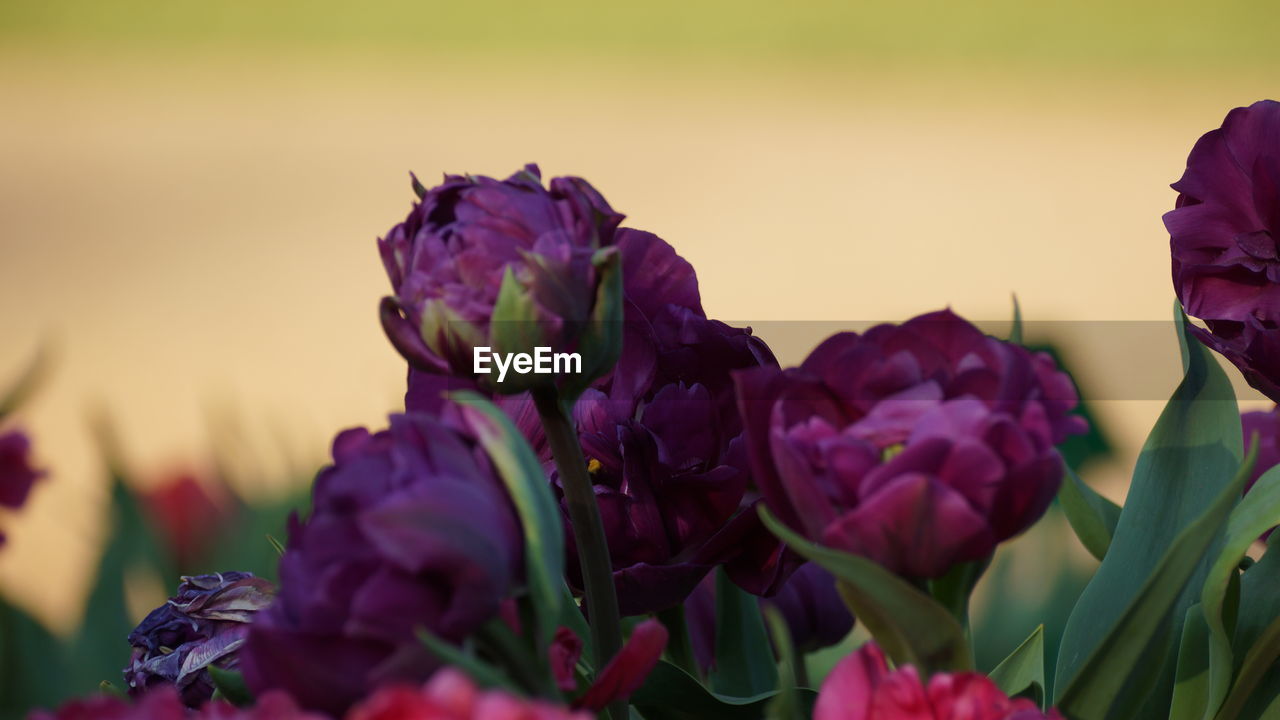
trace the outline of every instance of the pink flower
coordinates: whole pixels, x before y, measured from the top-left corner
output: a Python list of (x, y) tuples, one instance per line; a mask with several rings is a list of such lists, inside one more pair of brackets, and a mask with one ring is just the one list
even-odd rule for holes
[(814, 720), (1062, 720), (1056, 709), (1044, 714), (1030, 699), (1009, 698), (986, 676), (971, 672), (935, 675), (924, 685), (915, 667), (905, 666), (891, 671), (881, 650), (873, 643), (869, 643), (839, 663), (823, 683), (814, 711)]
[(347, 720), (590, 720), (591, 715), (541, 701), (522, 699), (500, 691), (479, 691), (469, 678), (451, 667), (439, 671), (422, 689), (401, 685), (384, 686), (348, 713)]
[(59, 707), (56, 712), (36, 711), (27, 720), (328, 720), (327, 716), (301, 711), (287, 694), (277, 691), (268, 692), (259, 697), (254, 707), (241, 710), (221, 700), (208, 703), (198, 712), (190, 713), (183, 704), (174, 686), (161, 686), (145, 694), (134, 702), (118, 696), (98, 695), (71, 701)]

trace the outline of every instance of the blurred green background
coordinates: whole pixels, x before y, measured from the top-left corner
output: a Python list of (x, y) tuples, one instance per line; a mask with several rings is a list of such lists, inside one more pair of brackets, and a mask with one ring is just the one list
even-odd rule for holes
[[(324, 457), (328, 440), (340, 427), (377, 423), (401, 401), (403, 366), (381, 336), (374, 308), (387, 287), (373, 244), (409, 207), (408, 170), (430, 181), (446, 171), (505, 175), (526, 162), (591, 179), (632, 224), (662, 234), (698, 268), (706, 309), (722, 319), (756, 324), (786, 363), (800, 360), (817, 338), (793, 324), (900, 319), (946, 305), (978, 320), (1005, 320), (1015, 291), (1029, 321), (1167, 320), (1170, 300), (1167, 238), (1160, 223), (1189, 148), (1232, 107), (1275, 94), (1280, 12), (1263, 2), (813, 2), (483, 3), (188, 0), (0, 0), (0, 378), (16, 373), (41, 343), (53, 348), (50, 379), (17, 419), (32, 432), (48, 478), (24, 512), (0, 518), (10, 542), (0, 552), (0, 592), (64, 638), (75, 635), (110, 525), (111, 489), (90, 419), (106, 416), (118, 440), (117, 463), (132, 488), (152, 491), (185, 474), (265, 511), (275, 526)], [(1086, 469), (1089, 482), (1121, 499), (1130, 464), (1163, 399), (1125, 394), (1133, 374), (1177, 370), (1172, 340), (1137, 359), (1087, 333), (1055, 340), (1066, 352), (1117, 449), (1113, 458)], [(1001, 584), (989, 583), (977, 612), (992, 619), (990, 657), (1000, 657), (1026, 636), (1046, 603), (1061, 607), (1094, 563), (1056, 519), (1014, 544)], [(127, 613), (135, 619), (161, 599), (173, 578), (132, 576)], [(260, 526), (220, 541), (266, 547)]]

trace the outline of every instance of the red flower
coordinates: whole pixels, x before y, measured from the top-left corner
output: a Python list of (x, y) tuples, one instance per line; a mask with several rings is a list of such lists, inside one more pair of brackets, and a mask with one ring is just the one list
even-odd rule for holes
[(656, 619), (650, 619), (638, 625), (621, 651), (606, 665), (587, 692), (574, 703), (574, 707), (598, 711), (615, 701), (624, 700), (638, 689), (656, 665), (667, 643), (668, 635), (666, 628)]
[(914, 666), (905, 666), (891, 671), (881, 650), (873, 643), (869, 643), (840, 662), (823, 683), (814, 712), (814, 720), (1062, 720), (1056, 709), (1043, 714), (1031, 699), (1009, 698), (987, 677), (977, 673), (941, 673), (933, 676), (925, 686)]
[(214, 495), (190, 473), (181, 473), (166, 479), (163, 483), (139, 494), (149, 518), (169, 549), (179, 569), (189, 570), (194, 568), (211, 547), (211, 543), (230, 518), (228, 504)]
[(522, 699), (500, 691), (479, 691), (469, 678), (451, 667), (440, 671), (421, 689), (403, 685), (385, 686), (350, 711), (346, 720), (590, 720), (590, 715), (540, 701)]
[(566, 627), (558, 628), (549, 651), (549, 659), (556, 682), (560, 690), (570, 692), (576, 689), (577, 685), (575, 674), (575, 667), (583, 651), (583, 642), (573, 631)]

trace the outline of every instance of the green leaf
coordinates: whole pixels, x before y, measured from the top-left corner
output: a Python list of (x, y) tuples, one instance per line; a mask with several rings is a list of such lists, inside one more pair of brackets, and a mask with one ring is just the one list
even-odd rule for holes
[[(648, 720), (760, 720), (764, 715), (768, 704), (778, 693), (774, 690), (747, 697), (734, 697), (713, 693), (687, 673), (667, 661), (660, 661), (631, 699), (631, 703)], [(817, 694), (810, 689), (797, 689), (796, 694), (804, 717), (808, 717)]]
[[(1265, 642), (1274, 620), (1280, 616), (1280, 531), (1271, 535), (1267, 550), (1260, 560), (1243, 573), (1240, 583), (1240, 596), (1237, 621), (1232, 643), (1237, 674), (1243, 669), (1246, 655)], [(1238, 717), (1247, 718), (1273, 718), (1277, 716), (1261, 714), (1271, 697), (1280, 695), (1280, 666), (1274, 666), (1257, 681), (1253, 697), (1235, 701), (1243, 705)]]
[[(1224, 601), (1227, 596), (1229, 586), (1249, 548), (1263, 533), (1280, 523), (1280, 467), (1274, 467), (1262, 475), (1231, 514), (1228, 522), (1225, 546), (1212, 567), (1204, 583), (1201, 601), (1208, 631), (1209, 667), (1210, 682), (1204, 718), (1210, 720), (1226, 696), (1231, 684), (1234, 659), (1225, 614)], [(1256, 463), (1257, 443), (1254, 443), (1252, 452), (1245, 465)]]
[[(1185, 373), (1148, 438), (1137, 463), (1128, 495), (1101, 566), (1079, 599), (1063, 634), (1054, 686), (1060, 695), (1093, 673), (1085, 666), (1115, 634), (1135, 605), (1150, 602), (1139, 595), (1158, 579), (1163, 593), (1167, 582), (1181, 580), (1168, 604), (1160, 603), (1160, 616), (1148, 619), (1152, 626), (1139, 647), (1125, 650), (1132, 662), (1111, 669), (1124, 689), (1117, 689), (1117, 712), (1131, 712), (1132, 720), (1166, 719), (1173, 686), (1176, 653), (1186, 609), (1200, 600), (1200, 590), (1221, 539), (1221, 523), (1216, 515), (1197, 525), (1212, 504), (1224, 520), (1239, 492), (1224, 506), (1215, 505), (1239, 467), (1242, 451), (1241, 427), (1233, 388), (1213, 356), (1200, 342), (1186, 339), (1185, 317), (1175, 324), (1185, 355)], [(1190, 568), (1166, 566), (1167, 552), (1179, 540), (1196, 551)], [(1184, 532), (1195, 526), (1209, 535), (1188, 538)], [(1087, 720), (1100, 715), (1080, 715)]]
[[(1240, 717), (1273, 720), (1275, 716), (1266, 714), (1252, 715), (1247, 708), (1269, 702), (1274, 705), (1272, 698), (1277, 695), (1275, 687), (1276, 661), (1280, 656), (1280, 616), (1270, 622), (1247, 652), (1235, 681), (1215, 720), (1235, 720)], [(1260, 685), (1266, 689), (1258, 693)], [(1264, 683), (1269, 678), (1272, 683)]]
[(804, 662), (804, 658), (798, 656), (788, 625), (779, 610), (774, 605), (767, 605), (763, 611), (774, 647), (779, 648), (781, 671), (776, 695), (767, 707), (768, 720), (803, 720), (807, 717), (801, 708), (797, 693), (800, 681), (799, 664)]
[(136, 497), (126, 483), (120, 449), (105, 420), (95, 427), (111, 480), (104, 550), (97, 567), (97, 574), (91, 587), (79, 628), (72, 641), (71, 652), (75, 660), (66, 689), (69, 694), (91, 693), (104, 678), (119, 677), (129, 648), (124, 640), (135, 625), (126, 603), (126, 576), (135, 571), (151, 571), (168, 589), (177, 579)]
[(538, 623), (536, 633), (539, 656), (543, 656), (562, 617), (565, 550), (562, 519), (543, 469), (527, 442), (504, 413), (485, 398), (473, 392), (452, 393), (451, 398), (461, 407), (465, 418), (493, 462), (504, 482), (520, 517), (525, 541), (526, 573)]
[(1122, 509), (1096, 492), (1081, 480), (1077, 474), (1068, 467), (1057, 497), (1072, 528), (1086, 549), (1098, 560), (1103, 560), (1113, 537)]
[(23, 369), (18, 376), (0, 395), (0, 418), (7, 416), (22, 406), (31, 395), (41, 384), (46, 376), (49, 365), (50, 352), (47, 346), (41, 346), (32, 359)]
[(1023, 320), (1019, 302), (1015, 293), (1012, 297), (1013, 307), (1013, 318), (1008, 342), (1020, 345), (1024, 343), (1023, 330)]
[(237, 707), (250, 707), (254, 702), (254, 698), (241, 673), (237, 671), (221, 668), (210, 664), (207, 668), (216, 690), (228, 702)]
[[(1131, 694), (1136, 690), (1151, 687), (1150, 679), (1162, 668), (1142, 665), (1144, 653), (1154, 643), (1168, 642), (1167, 619), (1169, 614), (1218, 539), (1247, 480), (1253, 464), (1248, 462), (1240, 466), (1235, 478), (1212, 502), (1207, 509), (1173, 541), (1134, 599), (1130, 601), (1118, 621), (1109, 627), (1105, 635), (1068, 683), (1059, 687), (1058, 708), (1075, 720), (1101, 720), (1107, 717), (1132, 717), (1139, 707), (1151, 708), (1146, 698)], [(1161, 712), (1167, 716), (1169, 700), (1160, 701)]]
[(1045, 688), (1045, 668), (1044, 625), (1039, 625), (1030, 636), (996, 667), (988, 675), (1008, 696), (1029, 695), (1043, 708), (1047, 694)]
[(1197, 604), (1188, 609), (1184, 622), (1177, 664), (1174, 689), (1169, 720), (1198, 720), (1204, 715), (1208, 700), (1209, 684), (1209, 665), (1208, 654), (1209, 632), (1202, 607)]
[(717, 568), (716, 573), (716, 609), (715, 666), (710, 679), (711, 685), (716, 693), (743, 698), (776, 689), (778, 681), (777, 668), (757, 599), (732, 583), (723, 569)]
[(446, 665), (458, 668), (482, 687), (491, 688), (500, 688), (515, 692), (519, 692), (509, 678), (499, 669), (435, 635), (425, 628), (419, 628), (416, 633), (419, 639), (436, 658)]
[(38, 707), (53, 707), (66, 696), (65, 678), (70, 669), (67, 654), (61, 641), (36, 620), (0, 597), (0, 718), (24, 718), (31, 709)]
[(813, 544), (788, 528), (761, 504), (759, 513), (765, 525), (794, 551), (822, 566), (836, 576), (840, 592), (860, 622), (875, 638), (881, 647), (897, 665), (912, 664), (926, 674), (939, 671), (972, 670), (972, 658), (964, 629), (951, 613), (927, 594), (868, 559)]

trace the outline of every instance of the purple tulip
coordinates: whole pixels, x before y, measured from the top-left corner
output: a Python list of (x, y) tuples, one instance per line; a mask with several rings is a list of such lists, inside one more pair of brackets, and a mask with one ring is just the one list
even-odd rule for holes
[(771, 510), (785, 523), (817, 542), (867, 556), (903, 575), (916, 578), (939, 577), (954, 564), (988, 557), (996, 544), (1026, 529), (1046, 510), (1062, 477), (1062, 461), (1054, 446), (1069, 434), (1084, 431), (1084, 421), (1070, 413), (1078, 401), (1070, 380), (1048, 357), (986, 336), (964, 320), (947, 311), (921, 316), (900, 326), (880, 325), (861, 335), (844, 332), (826, 340), (797, 369), (760, 368), (735, 375), (754, 475)]
[(305, 708), (339, 715), (374, 688), (391, 681), (422, 683), (439, 664), (415, 635), (420, 626), (449, 642), (459, 642), (498, 613), (500, 603), (519, 580), (523, 545), (518, 520), (503, 487), (486, 456), (470, 436), (423, 414), (391, 416), (390, 429), (373, 434), (363, 429), (344, 431), (333, 442), (334, 464), (320, 472), (314, 484), (311, 514), (306, 521), (292, 520), (288, 546), (280, 564), (280, 599), (253, 624), (242, 659), (245, 679), (256, 693), (273, 688), (286, 690)]
[[(544, 189), (537, 166), (531, 164), (504, 181), (482, 176), (446, 176), (443, 185), (423, 191), (406, 220), (378, 241), (381, 253), (395, 295), (383, 301), (382, 317), (387, 336), (412, 365), (426, 371), (464, 377), (475, 377), (475, 349), (482, 346), (501, 353), (531, 353), (538, 347), (582, 355), (580, 372), (588, 380), (606, 370), (616, 357), (617, 347), (607, 337), (618, 319), (609, 313), (616, 308), (608, 280), (618, 264), (613, 235), (622, 218), (588, 182), (576, 177), (556, 178)], [(499, 383), (491, 375), (481, 378), (490, 389), (507, 394), (528, 389), (540, 376), (512, 374)]]
[(25, 503), (34, 484), (45, 473), (33, 467), (30, 455), (30, 442), (27, 436), (19, 430), (12, 430), (0, 435), (0, 506), (15, 509), (19, 508)]
[(854, 618), (837, 591), (835, 578), (826, 570), (814, 563), (806, 563), (791, 576), (774, 597), (761, 599), (761, 606), (770, 605), (776, 607), (786, 621), (792, 641), (800, 652), (807, 653), (837, 644), (853, 629)]
[(1280, 231), (1280, 103), (1262, 100), (1246, 108), (1236, 108), (1228, 114), (1221, 127), (1202, 136), (1191, 151), (1183, 176), (1172, 186), (1179, 193), (1175, 209), (1163, 215), (1170, 236), (1173, 284), (1187, 314), (1204, 320), (1209, 329), (1192, 328), (1198, 339), (1236, 364), (1250, 384), (1272, 399), (1280, 402), (1280, 257), (1277, 250), (1277, 235)]
[[(774, 596), (759, 599), (760, 607), (773, 606), (780, 612), (787, 625), (792, 642), (800, 653), (805, 654), (837, 644), (853, 629), (854, 618), (837, 591), (834, 576), (815, 563), (805, 563), (785, 580)], [(709, 576), (701, 582), (685, 603), (685, 616), (691, 643), (697, 663), (705, 673), (711, 670), (715, 658), (716, 588), (714, 576)]]
[[(750, 481), (730, 371), (777, 364), (766, 344), (747, 330), (708, 319), (702, 309), (694, 270), (670, 245), (651, 233), (620, 229), (616, 245), (622, 257), (625, 318), (622, 356), (616, 366), (584, 392), (573, 410), (580, 441), (589, 466), (607, 536), (621, 613), (635, 616), (680, 604), (713, 566), (728, 562), (737, 581), (758, 592), (769, 589), (779, 549), (752, 511), (744, 512)], [(531, 399), (523, 395), (497, 399), (528, 437), (559, 493), (558, 476)], [(440, 391), (466, 384), (414, 371), (405, 403), (410, 410), (440, 412)], [(571, 585), (582, 587), (577, 552), (571, 531), (567, 533), (567, 569)]]
[(173, 685), (187, 707), (198, 707), (212, 697), (214, 687), (207, 668), (211, 665), (230, 670), (238, 666), (240, 651), (255, 615), (273, 601), (275, 590), (271, 583), (244, 572), (229, 572), (183, 578), (176, 595), (151, 613), (127, 636), (133, 652), (129, 666), (123, 671), (130, 695), (139, 696), (158, 686)]

